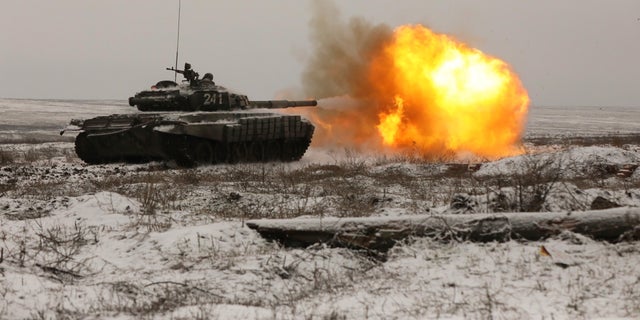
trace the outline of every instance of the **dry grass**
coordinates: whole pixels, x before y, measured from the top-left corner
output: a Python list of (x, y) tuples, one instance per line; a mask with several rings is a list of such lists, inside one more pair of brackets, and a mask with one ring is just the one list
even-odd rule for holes
[[(382, 213), (386, 208), (399, 206), (409, 213), (424, 213), (435, 207), (460, 205), (460, 201), (468, 201), (469, 210), (474, 212), (545, 211), (548, 197), (559, 184), (568, 182), (580, 188), (606, 185), (607, 189), (630, 190), (639, 187), (640, 181), (625, 179), (611, 181), (612, 169), (595, 167), (583, 175), (566, 180), (561, 174), (568, 166), (559, 158), (530, 156), (508, 176), (475, 177), (468, 163), (441, 164), (404, 157), (405, 162), (391, 162), (398, 159), (379, 159), (367, 162), (355, 156), (347, 156), (332, 164), (315, 164), (299, 167), (278, 163), (226, 165), (174, 170), (155, 163), (139, 166), (134, 169), (128, 166), (110, 165), (103, 170), (93, 171), (74, 159), (69, 167), (61, 168), (49, 163), (55, 157), (70, 157), (71, 149), (60, 149), (45, 145), (18, 151), (0, 150), (0, 160), (10, 163), (7, 170), (17, 170), (16, 179), (6, 179), (0, 186), (0, 193), (41, 200), (49, 200), (59, 197), (106, 191), (116, 192), (137, 200), (143, 205), (141, 215), (151, 216), (172, 211), (189, 209), (203, 218), (222, 219), (286, 218), (301, 216), (327, 216), (358, 217)], [(81, 181), (70, 182), (64, 177), (82, 176)], [(587, 203), (577, 204), (572, 207), (588, 207)], [(41, 179), (27, 179), (40, 175)], [(402, 203), (393, 203), (401, 198)]]
[(35, 163), (40, 162), (51, 163), (52, 158), (64, 157), (68, 162), (77, 161), (74, 150), (70, 148), (61, 148), (57, 146), (48, 144), (39, 144), (35, 143), (27, 148), (18, 148), (15, 146), (4, 144), (0, 144), (0, 166), (23, 165), (35, 164)]
[(7, 150), (3, 148), (0, 148), (0, 165), (4, 166), (9, 165), (15, 163), (16, 159), (14, 152)]
[(637, 144), (640, 139), (640, 134), (609, 134), (611, 135), (587, 136), (559, 137), (538, 137), (526, 138), (524, 142), (533, 144), (534, 145), (566, 145), (581, 146), (604, 145), (609, 145), (619, 147), (630, 144)]
[(68, 135), (61, 136), (52, 132), (49, 134), (44, 134), (32, 133), (22, 134), (14, 136), (0, 136), (0, 145), (8, 145), (29, 144), (33, 145), (54, 142), (72, 142), (76, 139), (72, 136)]

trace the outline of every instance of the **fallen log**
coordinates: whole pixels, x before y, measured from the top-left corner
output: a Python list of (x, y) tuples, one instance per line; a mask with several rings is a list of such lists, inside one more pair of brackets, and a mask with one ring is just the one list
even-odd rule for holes
[(248, 227), (257, 231), (266, 239), (276, 240), (287, 246), (306, 246), (318, 243), (326, 243), (333, 246), (340, 246), (381, 251), (386, 251), (396, 243), (410, 236), (431, 238), (448, 241), (506, 241), (513, 239), (540, 240), (560, 233), (566, 230), (596, 239), (614, 242), (626, 239), (640, 239), (640, 208), (623, 207), (614, 209), (574, 212), (556, 212), (473, 214), (419, 215), (388, 217), (350, 218), (318, 218), (262, 220), (251, 220), (246, 223)]

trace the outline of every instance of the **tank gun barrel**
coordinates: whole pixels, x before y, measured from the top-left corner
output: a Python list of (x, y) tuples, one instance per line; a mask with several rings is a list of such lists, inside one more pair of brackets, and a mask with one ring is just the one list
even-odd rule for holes
[(258, 108), (277, 109), (281, 108), (302, 107), (312, 107), (317, 105), (317, 100), (266, 100), (262, 101), (249, 101), (249, 108)]

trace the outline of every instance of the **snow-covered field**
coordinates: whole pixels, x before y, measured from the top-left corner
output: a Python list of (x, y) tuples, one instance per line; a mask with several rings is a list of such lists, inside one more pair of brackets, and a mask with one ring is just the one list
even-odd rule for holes
[[(640, 206), (640, 169), (623, 175), (625, 166), (640, 164), (640, 143), (584, 146), (559, 145), (529, 146), (529, 154), (481, 164), (477, 171), (469, 171), (465, 165), (440, 164), (355, 154), (351, 151), (310, 149), (301, 162), (207, 166), (191, 169), (173, 169), (162, 163), (87, 166), (75, 156), (71, 140), (58, 137), (58, 131), (72, 118), (134, 111), (122, 101), (57, 101), (0, 99), (0, 319), (61, 319), (74, 318), (127, 319), (392, 319), (467, 318), (514, 319), (639, 318), (640, 310), (640, 245), (636, 242), (605, 243), (567, 232), (541, 242), (474, 243), (413, 239), (396, 245), (383, 259), (352, 250), (316, 245), (310, 248), (289, 248), (267, 241), (244, 225), (245, 220), (263, 218), (393, 216), (397, 215), (521, 211), (578, 211), (605, 206)], [(634, 108), (539, 108), (532, 108), (526, 137), (604, 136), (618, 134), (638, 134), (640, 117)], [(571, 260), (568, 267), (541, 253), (542, 246)]]

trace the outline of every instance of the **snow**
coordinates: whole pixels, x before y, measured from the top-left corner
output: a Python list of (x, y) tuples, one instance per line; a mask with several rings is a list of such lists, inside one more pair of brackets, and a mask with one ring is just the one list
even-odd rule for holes
[[(362, 252), (318, 244), (308, 248), (288, 248), (264, 239), (244, 224), (249, 219), (269, 217), (341, 217), (370, 216), (374, 219), (391, 219), (399, 215), (455, 213), (461, 210), (482, 213), (493, 212), (498, 193), (512, 200), (518, 186), (513, 180), (536, 169), (559, 169), (563, 175), (550, 182), (549, 194), (542, 206), (543, 211), (588, 210), (594, 198), (601, 196), (621, 206), (640, 207), (640, 169), (625, 179), (599, 169), (640, 163), (639, 145), (547, 146), (533, 148), (529, 154), (483, 163), (477, 171), (452, 172), (449, 164), (425, 163), (358, 154), (343, 150), (310, 149), (300, 162), (206, 166), (194, 169), (171, 169), (160, 163), (130, 165), (116, 164), (88, 166), (75, 157), (72, 142), (52, 139), (70, 118), (119, 113), (132, 109), (123, 103), (0, 99), (0, 156), (11, 153), (13, 161), (0, 162), (0, 319), (44, 318), (139, 319), (339, 319), (512, 318), (533, 319), (619, 318), (632, 319), (640, 317), (640, 244), (636, 242), (605, 243), (567, 232), (543, 241), (493, 243), (445, 242), (417, 238), (395, 245), (382, 261)], [(574, 121), (575, 114), (544, 108), (533, 113), (528, 134), (564, 135), (566, 131), (574, 135), (605, 132), (612, 123), (620, 124), (611, 131), (631, 131), (635, 110), (612, 109), (591, 118)], [(54, 142), (5, 144), (43, 130)], [(467, 200), (470, 208), (456, 210), (450, 203), (456, 194)], [(552, 256), (540, 253), (543, 246)]]
[(578, 107), (566, 106), (534, 106), (530, 108), (527, 124), (527, 130), (525, 136), (543, 136), (566, 137), (577, 135), (587, 136), (630, 133), (637, 134), (638, 126), (640, 122), (640, 113), (637, 112), (637, 107), (617, 107), (583, 106)]

